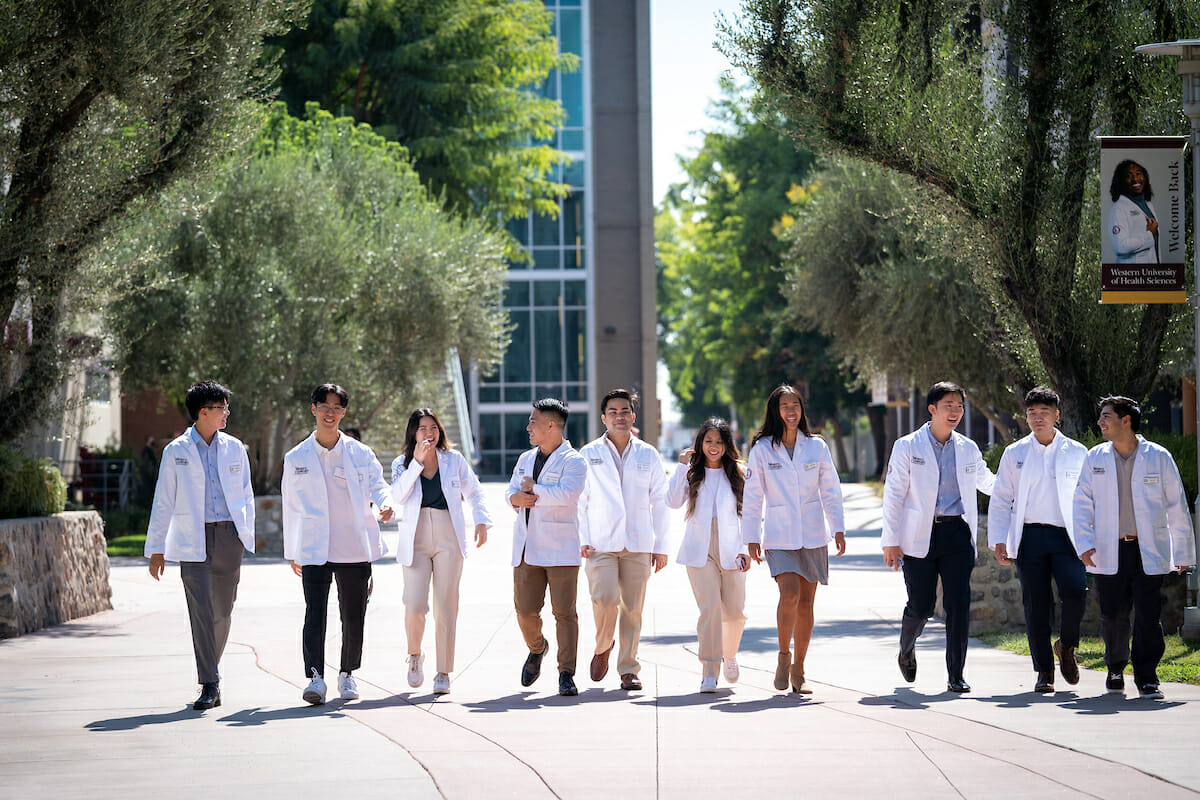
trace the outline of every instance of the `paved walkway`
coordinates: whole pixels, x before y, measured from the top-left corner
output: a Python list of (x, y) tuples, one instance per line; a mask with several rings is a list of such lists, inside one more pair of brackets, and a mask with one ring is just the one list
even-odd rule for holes
[[(594, 633), (582, 575), (579, 698), (558, 698), (552, 663), (530, 690), (518, 684), (524, 649), (512, 611), (509, 529), (502, 524), (466, 564), (452, 694), (432, 697), (432, 653), (426, 662), (427, 684), (413, 691), (405, 683), (401, 568), (389, 560), (377, 565), (358, 702), (303, 705), (299, 638), (303, 607), (298, 581), (279, 559), (247, 559), (223, 670), (223, 707), (206, 713), (192, 712), (194, 666), (178, 570), (170, 566), (162, 584), (151, 581), (141, 561), (125, 560), (112, 569), (115, 610), (0, 644), (0, 798), (63, 797), (274, 798), (330, 794), (359, 798), (691, 798), (698, 797), (925, 798), (1196, 797), (1200, 776), (1195, 739), (1200, 728), (1200, 687), (1167, 684), (1165, 702), (1106, 696), (1101, 674), (1086, 671), (1079, 686), (1049, 696), (1033, 695), (1029, 659), (972, 644), (966, 672), (975, 692), (962, 697), (944, 693), (941, 627), (931, 623), (918, 649), (918, 682), (904, 685), (894, 665), (903, 580), (883, 567), (878, 549), (879, 503), (865, 487), (846, 485), (849, 553), (832, 564), (830, 585), (817, 592), (817, 628), (806, 669), (816, 692), (809, 700), (773, 691), (775, 587), (763, 566), (751, 571), (740, 683), (700, 696), (694, 633), (696, 610), (684, 569), (673, 564), (651, 580), (641, 652), (644, 692), (621, 692), (613, 673), (597, 686), (586, 675)], [(499, 519), (507, 519), (499, 485), (487, 486)], [(331, 618), (329, 654), (337, 654), (336, 621)]]

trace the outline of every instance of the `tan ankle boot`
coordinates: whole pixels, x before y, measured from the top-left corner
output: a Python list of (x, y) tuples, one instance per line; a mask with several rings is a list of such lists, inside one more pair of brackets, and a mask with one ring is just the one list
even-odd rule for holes
[(805, 681), (804, 670), (803, 664), (793, 664), (790, 669), (790, 680), (793, 693), (806, 694), (813, 694), (812, 690)]
[(785, 691), (788, 687), (788, 674), (791, 663), (791, 656), (790, 651), (782, 651), (778, 653), (778, 662), (774, 680), (774, 687), (780, 691)]

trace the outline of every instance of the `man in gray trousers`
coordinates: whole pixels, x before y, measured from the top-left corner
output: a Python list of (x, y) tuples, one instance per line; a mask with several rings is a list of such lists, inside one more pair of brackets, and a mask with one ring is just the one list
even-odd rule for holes
[(189, 387), (185, 403), (194, 425), (165, 447), (162, 455), (144, 553), (150, 559), (149, 572), (156, 581), (163, 575), (166, 559), (179, 562), (187, 603), (201, 693), (192, 705), (196, 711), (221, 706), (218, 667), (229, 633), (243, 553), (254, 548), (254, 504), (247, 453), (243, 442), (222, 432), (229, 415), (230, 390), (211, 379)]

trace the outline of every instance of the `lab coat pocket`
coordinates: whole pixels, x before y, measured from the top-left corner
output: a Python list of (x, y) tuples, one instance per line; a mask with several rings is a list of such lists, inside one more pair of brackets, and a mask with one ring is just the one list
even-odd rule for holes
[(789, 506), (782, 504), (765, 507), (763, 518), (763, 543), (774, 543), (785, 542), (790, 539), (790, 532), (794, 522)]
[(815, 543), (819, 541), (823, 542), (826, 534), (823, 507), (819, 497), (804, 502), (801, 508), (801, 527), (806, 546), (816, 546)]

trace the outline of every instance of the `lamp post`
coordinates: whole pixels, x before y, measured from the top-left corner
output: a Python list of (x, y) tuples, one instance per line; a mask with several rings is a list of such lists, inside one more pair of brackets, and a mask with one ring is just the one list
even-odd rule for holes
[[(1135, 48), (1135, 52), (1156, 56), (1180, 56), (1178, 71), (1183, 83), (1183, 111), (1190, 121), (1191, 133), (1193, 196), (1193, 264), (1197, 292), (1189, 299), (1195, 310), (1195, 332), (1197, 367), (1197, 382), (1200, 386), (1200, 184), (1200, 99), (1200, 38), (1164, 43), (1145, 44)], [(1200, 583), (1199, 570), (1193, 568), (1188, 577), (1189, 606), (1185, 610), (1185, 621), (1180, 633), (1185, 639), (1200, 640), (1200, 608), (1195, 605)], [(1200, 528), (1200, 496), (1198, 496), (1193, 518), (1195, 528)], [(1197, 437), (1200, 442), (1200, 399), (1197, 403)]]

